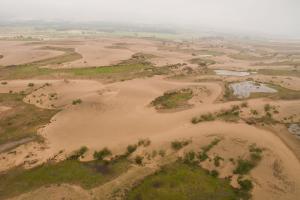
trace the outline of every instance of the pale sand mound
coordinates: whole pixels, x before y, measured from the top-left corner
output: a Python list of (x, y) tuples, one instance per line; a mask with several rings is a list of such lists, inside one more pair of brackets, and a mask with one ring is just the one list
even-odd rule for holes
[(40, 48), (44, 46), (42, 45), (33, 46), (31, 45), (27, 45), (27, 43), (18, 41), (0, 41), (0, 54), (4, 56), (3, 57), (0, 61), (0, 66), (15, 65), (30, 63), (36, 61), (53, 57), (60, 55), (61, 55), (65, 52), (49, 50), (44, 50)]

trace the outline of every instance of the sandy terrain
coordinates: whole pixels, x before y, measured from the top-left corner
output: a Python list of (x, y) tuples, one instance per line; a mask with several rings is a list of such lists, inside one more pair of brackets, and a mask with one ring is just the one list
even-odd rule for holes
[[(248, 146), (254, 143), (264, 149), (262, 161), (247, 176), (254, 182), (253, 199), (295, 200), (300, 194), (300, 180), (299, 143), (294, 140), (283, 125), (278, 126), (262, 127), (247, 124), (241, 120), (235, 123), (222, 121), (204, 122), (195, 125), (191, 123), (191, 118), (203, 114), (216, 112), (244, 102), (240, 101), (220, 102), (223, 92), (223, 81), (244, 81), (250, 77), (255, 81), (271, 82), (293, 90), (300, 90), (300, 81), (298, 77), (278, 76), (270, 76), (258, 74), (254, 74), (244, 77), (224, 77), (215, 75), (205, 76), (195, 75), (190, 81), (166, 79), (164, 75), (105, 84), (98, 80), (7, 80), (7, 84), (0, 86), (0, 93), (27, 91), (30, 93), (22, 100), (41, 108), (51, 109), (58, 108), (62, 110), (52, 118), (50, 123), (44, 127), (40, 128), (38, 133), (45, 138), (45, 143), (30, 142), (17, 147), (11, 152), (0, 153), (0, 172), (4, 171), (23, 164), (27, 169), (41, 164), (54, 157), (63, 149), (63, 155), (56, 157), (57, 161), (64, 159), (67, 154), (85, 145), (90, 149), (85, 160), (91, 160), (93, 151), (108, 147), (115, 154), (123, 153), (128, 144), (135, 144), (139, 139), (148, 138), (152, 141), (150, 147), (139, 150), (134, 154), (145, 154), (155, 149), (165, 149), (167, 153), (167, 158), (176, 159), (170, 147), (170, 142), (179, 139), (192, 139), (192, 144), (177, 153), (181, 155), (190, 149), (198, 149), (202, 146), (207, 145), (214, 136), (222, 138), (221, 142), (209, 152), (210, 156), (220, 155), (227, 160), (233, 157), (245, 157), (248, 150)], [(224, 52), (228, 54), (239, 53), (239, 47), (231, 48), (227, 42), (217, 41), (203, 41), (196, 44), (181, 44), (178, 48), (178, 43), (172, 42), (165, 44), (161, 41), (129, 38), (104, 38), (95, 40), (86, 40), (78, 42), (44, 42), (36, 44), (26, 45), (16, 42), (0, 42), (0, 53), (5, 56), (0, 61), (0, 65), (18, 64), (55, 56), (62, 53), (54, 51), (37, 50), (39, 46), (51, 45), (74, 48), (84, 58), (71, 62), (63, 63), (53, 67), (59, 68), (82, 67), (112, 65), (128, 59), (134, 54), (140, 52), (154, 56), (147, 59), (157, 66), (181, 63), (188, 63), (190, 59), (195, 57), (189, 49), (200, 50), (207, 48)], [(146, 161), (146, 167), (134, 167), (116, 179), (101, 186), (88, 191), (76, 186), (64, 184), (59, 186), (44, 187), (12, 199), (92, 199), (96, 198), (107, 199), (111, 192), (131, 184), (158, 169), (161, 164), (168, 161), (160, 160)], [(270, 104), (278, 109), (279, 113), (274, 115), (274, 119), (280, 121), (293, 115), (295, 121), (300, 121), (300, 101), (296, 99), (288, 101), (260, 98), (248, 100), (248, 107), (243, 109), (241, 116), (245, 118), (249, 117), (252, 108), (263, 114), (265, 104)], [(168, 112), (159, 112), (150, 104), (154, 99), (168, 91), (183, 88), (192, 88), (196, 91), (194, 97), (188, 102), (193, 106), (184, 110), (175, 110)], [(259, 68), (263, 66), (252, 67), (253, 61), (231, 59), (227, 55), (211, 56), (209, 58), (216, 60), (217, 64), (210, 66), (212, 69), (243, 70)], [(224, 161), (219, 169), (221, 177), (231, 176), (234, 165)], [(214, 169), (214, 165), (205, 161), (201, 166), (207, 169)], [(237, 175), (233, 175), (231, 185), (236, 186)], [(0, 105), (0, 113), (11, 109)], [(71, 102), (79, 98), (83, 102), (75, 105)], [(261, 50), (273, 52), (269, 47), (260, 47)], [(34, 87), (29, 88), (28, 83), (34, 83)], [(18, 52), (10, 53), (17, 46)], [(290, 67), (280, 66), (281, 69), (290, 69)], [(205, 81), (194, 81), (200, 79), (210, 79)], [(12, 59), (18, 54), (19, 60)], [(197, 65), (188, 64), (189, 66), (197, 68)]]
[(28, 63), (44, 59), (49, 58), (63, 54), (64, 53), (59, 51), (45, 50), (41, 49), (42, 46), (36, 46), (26, 45), (26, 42), (3, 41), (0, 41), (0, 55), (3, 55), (3, 57), (0, 61), (0, 66), (16, 65)]

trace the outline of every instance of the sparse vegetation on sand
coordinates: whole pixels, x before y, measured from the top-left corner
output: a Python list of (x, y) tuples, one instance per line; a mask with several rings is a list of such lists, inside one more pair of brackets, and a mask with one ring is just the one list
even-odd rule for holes
[(1, 105), (7, 106), (13, 108), (1, 114), (0, 127), (1, 127), (0, 132), (0, 144), (2, 144), (27, 138), (40, 139), (37, 134), (37, 130), (50, 121), (50, 119), (60, 110), (51, 110), (39, 108), (33, 105), (23, 102), (23, 98), (25, 97), (25, 93), (11, 93), (7, 94), (0, 94), (0, 101)]
[(26, 170), (20, 167), (12, 169), (5, 173), (0, 175), (0, 199), (2, 199), (15, 196), (19, 194), (33, 190), (43, 186), (48, 186), (54, 184), (68, 183), (71, 184), (79, 185), (85, 189), (89, 189), (100, 185), (111, 180), (116, 177), (125, 172), (129, 167), (130, 162), (125, 159), (119, 159), (107, 163), (100, 161), (81, 162), (76, 160), (68, 160), (57, 163), (49, 163), (36, 167), (32, 169)]
[(216, 63), (214, 60), (201, 58), (194, 58), (190, 60), (190, 63), (195, 64), (197, 64), (201, 67), (206, 67), (210, 65), (212, 65)]
[(262, 154), (261, 156), (263, 150), (255, 145), (253, 144), (249, 146), (250, 159), (243, 159), (239, 158), (237, 161), (237, 165), (233, 172), (234, 174), (238, 174), (243, 175), (248, 174), (258, 163), (261, 160), (262, 156)]
[(220, 179), (213, 173), (209, 173), (205, 170), (196, 165), (192, 164), (188, 164), (178, 161), (176, 162), (165, 166), (158, 172), (153, 175), (147, 177), (140, 183), (134, 188), (128, 192), (127, 199), (130, 200), (139, 200), (137, 199), (148, 200), (153, 199), (160, 200), (164, 200), (168, 199), (177, 200), (208, 199), (220, 200), (229, 199), (247, 199), (250, 195), (247, 193), (242, 193), (235, 189), (230, 186), (229, 181), (224, 179)]
[(290, 70), (274, 69), (260, 69), (259, 68), (258, 73), (266, 75), (275, 76), (285, 76), (300, 77), (300, 70), (294, 69), (295, 70)]
[(72, 103), (74, 105), (81, 104), (82, 102), (82, 100), (80, 99), (75, 99), (77, 100), (73, 100)]
[(97, 160), (103, 160), (104, 158), (112, 155), (112, 153), (109, 149), (105, 147), (104, 149), (103, 147), (103, 149), (99, 151), (95, 151), (93, 155), (94, 159)]
[(191, 143), (191, 141), (189, 140), (183, 140), (181, 141), (177, 140), (172, 142), (171, 141), (171, 146), (173, 150), (179, 150), (184, 147)]
[(0, 69), (0, 79), (23, 79), (37, 77), (54, 77), (52, 76), (63, 78), (96, 78), (107, 79), (111, 81), (116, 81), (127, 80), (139, 77), (149, 77), (149, 76), (165, 74), (169, 73), (171, 71), (166, 67), (154, 67), (142, 57), (133, 55), (132, 58), (116, 65), (109, 66), (95, 67), (76, 68), (62, 69), (64, 68), (59, 69), (40, 67), (43, 66), (40, 62), (14, 66), (8, 66)]
[(239, 115), (240, 113), (239, 108), (240, 110), (240, 107), (236, 105), (235, 105), (230, 108), (231, 109), (223, 110), (219, 111), (221, 112), (203, 114), (198, 117), (193, 117), (191, 121), (194, 125), (195, 124), (202, 122), (213, 121), (217, 119), (220, 120), (231, 122), (235, 122), (239, 120), (240, 119)]
[(154, 105), (156, 109), (160, 110), (163, 109), (169, 109), (182, 108), (189, 107), (188, 100), (189, 100), (193, 97), (193, 93), (192, 89), (186, 88), (188, 89), (182, 89), (174, 91), (169, 92), (165, 92), (163, 96), (157, 97), (156, 99), (152, 101), (152, 105)]
[(215, 138), (209, 145), (202, 147), (200, 153), (199, 151), (197, 156), (200, 162), (205, 161), (208, 157), (207, 153), (222, 140), (219, 138)]
[(83, 158), (84, 154), (88, 151), (88, 148), (86, 146), (82, 146), (79, 150), (77, 150), (70, 154), (67, 158), (67, 160), (78, 160), (79, 158)]

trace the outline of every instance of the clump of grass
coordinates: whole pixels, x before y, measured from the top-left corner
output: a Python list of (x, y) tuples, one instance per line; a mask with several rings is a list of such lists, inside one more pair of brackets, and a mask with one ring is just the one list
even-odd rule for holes
[(151, 143), (152, 142), (148, 139), (142, 139), (138, 141), (138, 146), (142, 146), (146, 147), (150, 145)]
[(271, 109), (271, 108), (270, 104), (265, 104), (264, 107), (265, 112), (269, 112)]
[(194, 151), (190, 151), (186, 153), (185, 154), (183, 160), (184, 163), (189, 164), (193, 164), (195, 161), (196, 157), (196, 153)]
[(242, 174), (240, 175), (248, 174), (258, 163), (261, 160), (262, 156), (262, 149), (258, 147), (254, 144), (253, 144), (249, 146), (250, 158), (250, 160), (238, 159), (236, 168), (235, 169), (233, 172), (235, 174)]
[(78, 150), (74, 151), (72, 154), (67, 157), (67, 160), (78, 160), (78, 159), (83, 157), (84, 155), (88, 150), (89, 149), (85, 146), (83, 146)]
[(158, 154), (162, 157), (164, 157), (166, 155), (166, 151), (162, 149), (160, 150), (159, 150)]
[(213, 114), (209, 113), (205, 114), (204, 114), (199, 117), (195, 117), (191, 119), (193, 120), (191, 121), (194, 125), (195, 124), (206, 121), (213, 121), (215, 120), (215, 116)]
[(184, 147), (191, 143), (191, 141), (187, 140), (180, 141), (176, 140), (176, 141), (171, 142), (171, 146), (173, 150), (179, 150)]
[(246, 102), (242, 102), (241, 105), (242, 108), (247, 108), (248, 107), (248, 103)]
[(221, 166), (220, 165), (220, 161), (225, 159), (223, 159), (223, 158), (217, 155), (217, 156), (214, 157), (214, 165), (217, 167)]
[(203, 150), (199, 152), (197, 156), (198, 156), (198, 158), (200, 161), (201, 162), (205, 161), (208, 157), (207, 153), (216, 145), (222, 140), (218, 138), (215, 139), (208, 145), (201, 148)]
[(3, 85), (7, 85), (7, 82), (6, 81), (2, 81), (1, 84)]
[(212, 170), (209, 174), (214, 177), (218, 177), (219, 176), (219, 172), (216, 170)]
[(250, 111), (252, 115), (258, 115), (258, 111), (253, 109), (250, 110), (252, 111)]
[(157, 99), (153, 100), (151, 104), (155, 106), (156, 109), (170, 109), (186, 107), (188, 106), (188, 100), (190, 100), (193, 96), (193, 92), (191, 89), (187, 88), (188, 89), (181, 89), (176, 91), (168, 92), (164, 93), (164, 95), (156, 98)]
[(94, 159), (97, 160), (102, 160), (106, 157), (112, 155), (112, 153), (109, 149), (105, 147), (104, 149), (103, 147), (103, 149), (99, 151), (95, 151), (93, 155)]
[(34, 83), (28, 83), (28, 87), (33, 87), (34, 85)]
[(137, 147), (137, 145), (128, 145), (127, 148), (127, 155), (129, 155), (136, 151)]
[(138, 155), (139, 156), (134, 157), (136, 158), (134, 159), (136, 164), (141, 165), (142, 165), (143, 161), (143, 157)]
[(82, 102), (82, 100), (80, 99), (75, 99), (77, 100), (73, 100), (72, 103), (74, 105), (81, 104)]
[(235, 122), (239, 120), (239, 113), (240, 115), (239, 107), (238, 105), (234, 105), (228, 110), (224, 110), (218, 113), (217, 114), (217, 118), (220, 119), (224, 120), (225, 121)]

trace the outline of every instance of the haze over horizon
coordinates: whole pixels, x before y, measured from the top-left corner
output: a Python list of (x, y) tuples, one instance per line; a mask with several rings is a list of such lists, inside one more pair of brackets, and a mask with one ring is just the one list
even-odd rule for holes
[(300, 7), (300, 1), (296, 0), (229, 0), (223, 1), (213, 0), (209, 1), (205, 0), (167, 0), (161, 1), (155, 0), (151, 1), (143, 0), (136, 0), (124, 1), (112, 0), (108, 1), (100, 0), (62, 0), (58, 1), (48, 0), (28, 0), (24, 1), (12, 0), (1, 0), (0, 5), (0, 18), (7, 21), (16, 20), (14, 21), (40, 20), (82, 22), (101, 21), (106, 21), (128, 23), (159, 24), (167, 24), (193, 27), (198, 28), (203, 26), (219, 30), (227, 30), (239, 32), (254, 33), (283, 36), (296, 38), (300, 38), (300, 13), (298, 12)]

